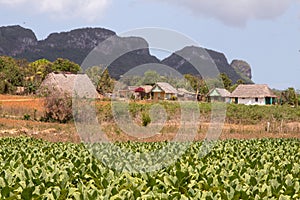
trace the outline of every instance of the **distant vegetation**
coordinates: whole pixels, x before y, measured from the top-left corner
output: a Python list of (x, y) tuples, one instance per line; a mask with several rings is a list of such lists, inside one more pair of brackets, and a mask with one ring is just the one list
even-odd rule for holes
[[(259, 123), (276, 121), (277, 122), (284, 120), (285, 122), (300, 121), (300, 107), (295, 108), (288, 105), (280, 106), (281, 105), (273, 106), (244, 105), (236, 104), (227, 104), (226, 113), (226, 122), (234, 124), (255, 124)], [(159, 102), (166, 110), (168, 114), (169, 120), (175, 120), (180, 121), (180, 117), (181, 107), (180, 103), (176, 102)], [(133, 102), (129, 104), (129, 112), (135, 117), (141, 116), (144, 111), (149, 111), (151, 107), (155, 103), (137, 103)], [(96, 104), (98, 111), (98, 119), (108, 122), (113, 122), (113, 118), (111, 110), (111, 104)], [(198, 103), (202, 121), (205, 122), (209, 122), (211, 119), (212, 104), (208, 103)], [(121, 104), (123, 102), (116, 102)]]
[(16, 94), (17, 90), (17, 87), (24, 87), (25, 89), (24, 94), (34, 94), (39, 87), (42, 81), (45, 79), (46, 75), (52, 72), (69, 72), (76, 73), (80, 71), (80, 66), (77, 64), (70, 61), (66, 59), (59, 58), (53, 62), (51, 62), (45, 59), (41, 59), (33, 62), (29, 62), (24, 59), (15, 59), (11, 57), (4, 56), (0, 56), (0, 94)]

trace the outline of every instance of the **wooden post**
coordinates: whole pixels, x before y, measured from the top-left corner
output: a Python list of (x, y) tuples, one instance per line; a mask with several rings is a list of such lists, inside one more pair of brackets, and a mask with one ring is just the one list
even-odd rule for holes
[(267, 132), (270, 132), (270, 122), (267, 122)]

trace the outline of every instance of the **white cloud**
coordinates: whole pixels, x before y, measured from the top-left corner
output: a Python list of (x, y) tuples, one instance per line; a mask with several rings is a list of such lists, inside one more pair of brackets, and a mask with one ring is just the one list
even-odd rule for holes
[(236, 26), (245, 26), (249, 20), (254, 19), (273, 19), (283, 14), (292, 4), (296, 0), (184, 0), (186, 1), (178, 0), (158, 0), (161, 2), (163, 1), (172, 4), (176, 4), (186, 8), (193, 12), (196, 15), (212, 18), (216, 19), (223, 22), (224, 24)]
[(52, 17), (57, 18), (70, 18), (79, 17), (86, 20), (90, 22), (102, 16), (105, 10), (108, 6), (111, 0), (0, 0), (0, 5), (7, 6), (11, 8), (23, 8), (26, 10), (27, 7), (31, 11), (40, 14), (40, 13), (44, 14), (48, 14)]

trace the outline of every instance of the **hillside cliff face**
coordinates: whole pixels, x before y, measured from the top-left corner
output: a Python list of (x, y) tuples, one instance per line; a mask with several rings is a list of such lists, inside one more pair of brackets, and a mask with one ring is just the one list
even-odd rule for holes
[[(192, 66), (189, 62), (194, 59), (206, 57), (200, 53), (201, 48), (195, 47), (186, 47), (181, 50), (176, 52), (167, 58), (161, 61), (150, 54), (147, 41), (143, 38), (131, 37), (122, 38), (117, 36), (116, 33), (110, 30), (101, 28), (85, 28), (73, 30), (68, 32), (54, 33), (50, 34), (45, 40), (38, 40), (32, 30), (24, 28), (20, 26), (9, 26), (5, 27), (0, 27), (0, 55), (5, 55), (17, 58), (24, 58), (30, 61), (34, 61), (43, 58), (53, 61), (59, 58), (65, 58), (81, 65), (90, 52), (101, 43), (101, 53), (90, 60), (98, 61), (94, 64), (109, 64), (109, 70), (112, 77), (118, 79), (122, 75), (134, 67), (148, 63), (157, 63), (167, 65), (177, 70), (183, 74), (199, 74)], [(212, 58), (219, 71), (226, 73), (235, 83), (238, 79), (242, 79), (248, 82), (251, 75), (251, 68), (241, 68), (240, 65), (235, 64), (229, 65), (227, 60), (224, 54), (211, 50), (206, 50), (205, 54)], [(126, 53), (109, 63), (109, 59), (114, 53), (121, 50)], [(202, 58), (203, 71), (210, 68), (207, 68), (208, 63)], [(133, 45), (139, 46), (139, 49), (131, 51)], [(185, 54), (184, 59), (177, 54)], [(241, 75), (242, 72), (248, 73), (246, 76)], [(114, 36), (112, 41), (108, 41), (108, 39)], [(250, 69), (250, 77), (249, 70)]]
[[(23, 28), (19, 26), (0, 27), (0, 55), (5, 55), (17, 58), (24, 58), (30, 61), (34, 61), (43, 58), (53, 61), (59, 58), (66, 58), (76, 63), (81, 64), (91, 51), (101, 43), (109, 38), (114, 38), (102, 44), (107, 46), (102, 48), (102, 52), (95, 56), (97, 61), (96, 66), (100, 63), (104, 65), (109, 64), (109, 70), (112, 77), (117, 79), (132, 68), (147, 63), (159, 63), (160, 61), (154, 56), (150, 55), (148, 44), (143, 38), (129, 37), (124, 38), (116, 36), (116, 32), (101, 28), (85, 28), (73, 30), (69, 32), (53, 33), (48, 36), (45, 40), (38, 41), (35, 35), (31, 30)], [(116, 59), (109, 63), (107, 59), (117, 53), (115, 52), (122, 50), (125, 54)], [(131, 46), (138, 46), (142, 48), (132, 51), (128, 51), (134, 47)]]
[(20, 52), (15, 56), (19, 58), (25, 58), (30, 61), (33, 61), (38, 59), (45, 58), (51, 61), (55, 61), (58, 57), (65, 58), (80, 64), (90, 51), (95, 47), (101, 42), (115, 34), (114, 32), (106, 29), (98, 28), (86, 28), (84, 29), (79, 29), (73, 30), (69, 32), (55, 33), (50, 34), (45, 40), (37, 41), (36, 44), (24, 49), (24, 51)]
[(230, 63), (231, 67), (232, 67), (239, 73), (243, 76), (244, 76), (249, 79), (253, 79), (252, 78), (251, 66), (245, 61), (241, 60), (233, 60), (231, 64)]
[(32, 30), (23, 28), (20, 26), (9, 26), (5, 27), (0, 27), (0, 55), (6, 55), (14, 57), (32, 47), (36, 46), (38, 42), (36, 37)]
[[(250, 82), (241, 77), (235, 70), (235, 69), (230, 66), (224, 54), (222, 53), (207, 49), (203, 49), (198, 47), (190, 46), (191, 47), (186, 47), (174, 53), (170, 56), (162, 60), (162, 64), (172, 67), (177, 70), (182, 74), (194, 74), (202, 76), (205, 76), (214, 73), (216, 68), (221, 73), (226, 73), (231, 80), (235, 83), (239, 79), (243, 79), (246, 83)], [(193, 65), (193, 61), (196, 61), (197, 63), (201, 63), (201, 67), (197, 71)], [(200, 70), (200, 75), (199, 73)]]
[(150, 54), (149, 50), (149, 46), (146, 40), (142, 38), (138, 37), (123, 37), (115, 36), (111, 37), (96, 47), (86, 58), (82, 64), (82, 68), (86, 69), (88, 67), (97, 65), (101, 64), (103, 66), (108, 66), (108, 69), (111, 76), (116, 79), (119, 79), (121, 75), (123, 75), (132, 69), (139, 66), (149, 63), (158, 63), (161, 61)]

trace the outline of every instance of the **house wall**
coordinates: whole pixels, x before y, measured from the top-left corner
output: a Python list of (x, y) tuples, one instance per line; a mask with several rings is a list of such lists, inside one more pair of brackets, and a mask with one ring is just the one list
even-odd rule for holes
[(177, 98), (177, 94), (171, 93), (166, 93), (165, 96), (166, 99), (170, 100), (172, 97), (172, 96), (176, 96)]
[(209, 102), (225, 102), (225, 98), (224, 98), (220, 96), (209, 96), (208, 99)]
[(169, 100), (173, 97), (171, 96), (176, 96), (177, 98), (177, 94), (172, 93), (158, 92), (154, 92), (153, 95), (153, 100), (165, 100), (165, 99)]
[(221, 102), (230, 103), (231, 102), (231, 98), (227, 97), (223, 97), (217, 96), (219, 97), (215, 96), (210, 96), (212, 97), (208, 97), (208, 101), (211, 102)]
[(177, 98), (180, 100), (193, 101), (197, 100), (196, 97), (196, 95), (190, 94), (184, 94), (182, 95), (177, 95)]
[(165, 93), (163, 92), (154, 92), (153, 95), (153, 99), (156, 100), (164, 100), (165, 98)]
[(260, 98), (256, 99), (258, 100), (257, 102), (255, 98), (238, 98), (238, 104), (253, 105), (265, 105), (265, 98)]
[(225, 103), (231, 103), (231, 98), (230, 97), (226, 97), (225, 99)]

